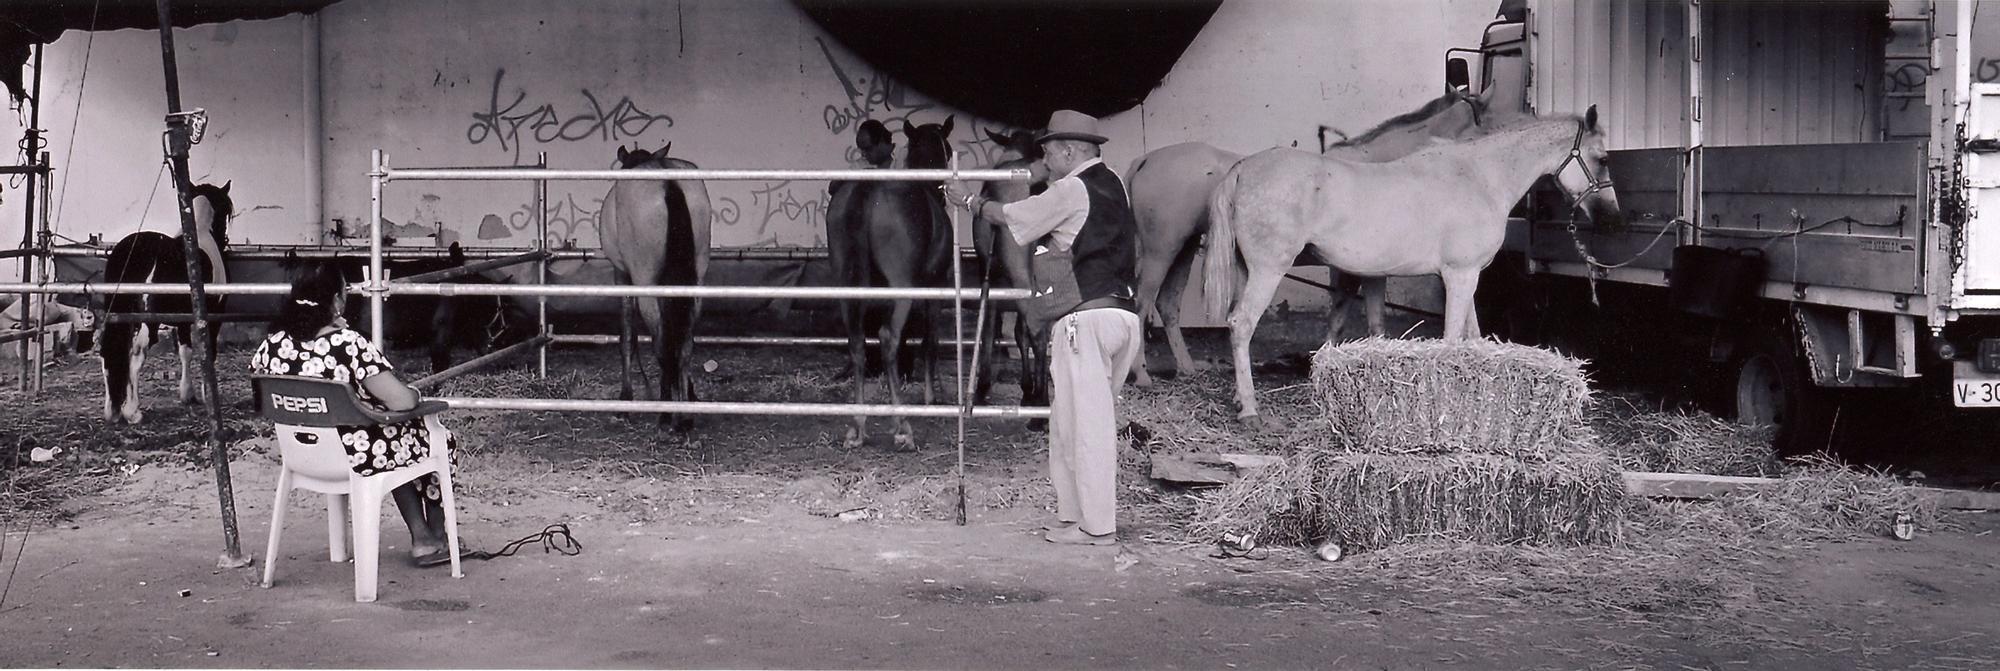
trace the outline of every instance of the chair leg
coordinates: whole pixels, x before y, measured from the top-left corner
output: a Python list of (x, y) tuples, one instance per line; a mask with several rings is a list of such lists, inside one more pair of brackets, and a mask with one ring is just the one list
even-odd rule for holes
[(348, 529), (349, 496), (344, 494), (327, 494), (328, 514), (329, 554), (331, 562), (338, 563), (347, 561), (348, 557), (347, 547)]
[(285, 516), (288, 505), (288, 497), (292, 483), (292, 472), (281, 466), (272, 513), (271, 523), (265, 556), (265, 564), (262, 579), (262, 586), (268, 588), (272, 586)]
[(459, 535), (449, 457), (441, 457), (438, 471), (442, 506), (445, 523), (453, 578), (462, 578)]
[(354, 532), (355, 598), (357, 602), (375, 602), (377, 595), (377, 572), (379, 561), (381, 497), (383, 493), (370, 485), (370, 481), (357, 477), (352, 480), (354, 484), (353, 491), (350, 495)]

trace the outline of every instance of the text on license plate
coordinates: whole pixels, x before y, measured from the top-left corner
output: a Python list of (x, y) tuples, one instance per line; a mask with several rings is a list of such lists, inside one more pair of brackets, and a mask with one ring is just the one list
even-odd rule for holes
[(1953, 383), (1953, 399), (1955, 407), (2000, 407), (2000, 380), (1958, 380)]

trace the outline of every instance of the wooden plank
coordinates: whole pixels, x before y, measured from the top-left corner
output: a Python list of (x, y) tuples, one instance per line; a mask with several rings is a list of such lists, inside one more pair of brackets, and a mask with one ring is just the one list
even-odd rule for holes
[(1917, 196), (1923, 192), (1924, 180), (1921, 144), (1907, 142), (1870, 142), (1866, 143), (1820, 144), (1753, 147), (1713, 147), (1707, 152), (1704, 179), (1704, 192), (1811, 194), (1821, 193)]
[(1284, 463), (1283, 457), (1269, 455), (1196, 453), (1176, 455), (1152, 455), (1151, 478), (1180, 483), (1216, 485), (1226, 484), (1251, 471)]
[(1770, 487), (1782, 482), (1776, 479), (1765, 478), (1676, 473), (1642, 472), (1624, 472), (1623, 479), (1627, 494), (1655, 498), (1673, 498), (1707, 500), (1738, 492)]
[(1934, 488), (1922, 488), (1922, 493), (1932, 499), (1939, 508), (1962, 510), (2000, 510), (2000, 492)]

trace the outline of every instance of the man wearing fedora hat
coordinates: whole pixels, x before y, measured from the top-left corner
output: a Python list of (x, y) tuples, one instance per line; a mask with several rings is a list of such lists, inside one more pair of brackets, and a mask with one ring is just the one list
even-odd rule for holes
[(1115, 544), (1117, 448), (1115, 399), (1143, 341), (1135, 302), (1137, 227), (1122, 181), (1100, 160), (1100, 145), (1108, 139), (1097, 132), (1098, 119), (1074, 110), (1054, 111), (1045, 130), (1037, 136), (1049, 175), (1060, 175), (1043, 193), (1014, 203), (991, 203), (961, 183), (947, 186), (949, 200), (1006, 229), (1019, 244), (1031, 246), (1036, 256), (1035, 270), (1037, 285), (1063, 285), (1063, 291), (1037, 288), (1038, 313), (1055, 316), (1048, 328), (1053, 389), (1050, 429), (1050, 474), (1057, 493), (1057, 519), (1047, 525), (1047, 541), (1069, 544), (1104, 545)]

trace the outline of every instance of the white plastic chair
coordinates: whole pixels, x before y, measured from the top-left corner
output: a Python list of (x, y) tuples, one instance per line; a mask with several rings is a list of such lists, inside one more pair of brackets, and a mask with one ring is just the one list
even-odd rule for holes
[[(374, 410), (361, 403), (345, 383), (296, 376), (252, 375), (253, 392), (260, 415), (274, 422), (282, 463), (276, 491), (262, 583), (265, 588), (272, 586), (290, 490), (303, 489), (328, 494), (329, 559), (335, 562), (346, 561), (345, 540), (350, 511), (354, 527), (355, 601), (375, 602), (377, 594), (382, 499), (395, 488), (432, 472), (439, 477), (453, 578), (462, 578), (450, 460), (444, 438), (447, 434), (434, 415), (448, 408), (442, 401), (426, 400), (410, 411), (386, 413)], [(432, 442), (425, 461), (366, 477), (353, 472), (336, 427), (393, 423), (423, 416)]]

